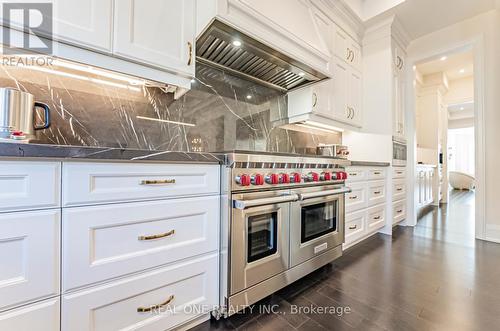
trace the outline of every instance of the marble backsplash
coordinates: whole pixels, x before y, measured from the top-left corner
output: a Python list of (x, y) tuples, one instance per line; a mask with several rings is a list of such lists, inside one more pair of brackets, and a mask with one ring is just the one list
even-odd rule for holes
[[(82, 80), (75, 76), (30, 69), (1, 66), (0, 75), (0, 87), (15, 87), (34, 94), (36, 100), (48, 104), (51, 109), (51, 128), (38, 131), (35, 142), (46, 144), (126, 148), (157, 150), (201, 152), (216, 152), (234, 150), (244, 150), (301, 153), (313, 153), (318, 143), (341, 143), (341, 134), (319, 135), (283, 129), (274, 125), (271, 119), (284, 117), (287, 109), (287, 99), (285, 94), (227, 74), (221, 71), (198, 63), (196, 77), (191, 90), (175, 101), (173, 94), (164, 88), (147, 86), (128, 88), (100, 84), (98, 79)], [(140, 117), (159, 119), (171, 122), (151, 121)]]

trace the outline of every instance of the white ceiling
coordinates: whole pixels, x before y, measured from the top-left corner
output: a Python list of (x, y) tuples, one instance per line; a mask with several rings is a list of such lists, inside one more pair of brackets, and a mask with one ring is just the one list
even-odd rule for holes
[[(440, 58), (423, 63), (417, 65), (417, 69), (419, 73), (423, 76), (435, 73), (444, 72), (450, 81), (454, 80), (459, 79), (473, 75), (473, 55), (472, 51), (468, 52), (447, 55), (445, 60), (443, 60)], [(462, 69), (465, 72), (461, 72)]]
[(448, 115), (449, 113), (448, 119), (451, 120), (456, 120), (460, 119), (473, 118), (474, 116), (474, 103), (472, 102), (468, 102), (470, 103), (466, 103), (453, 105), (448, 106)]
[[(497, 4), (498, 0), (406, 0), (406, 1), (367, 21), (369, 23), (383, 19), (395, 14), (399, 19), (411, 39), (415, 39), (453, 24), (475, 16), (484, 12), (494, 9)], [(384, 0), (369, 0), (372, 1), (386, 1)]]

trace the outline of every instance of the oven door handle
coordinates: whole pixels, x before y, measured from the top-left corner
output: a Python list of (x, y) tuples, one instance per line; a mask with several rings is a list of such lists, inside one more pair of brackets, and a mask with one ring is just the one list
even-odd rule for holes
[(308, 199), (321, 197), (333, 195), (337, 195), (341, 194), (350, 193), (352, 190), (348, 187), (344, 187), (339, 189), (322, 191), (314, 192), (299, 194), (299, 200), (304, 200)]
[(274, 197), (258, 199), (246, 200), (233, 200), (233, 206), (234, 208), (242, 210), (247, 208), (259, 206), (276, 204), (290, 202), (297, 201), (299, 198), (297, 194), (288, 194), (285, 195)]

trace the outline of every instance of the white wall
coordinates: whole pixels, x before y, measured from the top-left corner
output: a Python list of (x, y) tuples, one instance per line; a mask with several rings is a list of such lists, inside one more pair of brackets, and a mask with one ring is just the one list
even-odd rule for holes
[[(439, 52), (444, 53), (465, 43), (476, 41), (478, 37), (483, 37), (484, 58), (478, 60), (484, 62), (484, 101), (477, 96), (475, 101), (480, 102), (476, 106), (480, 109), (482, 103), (484, 111), (484, 151), (485, 158), (484, 175), (480, 169), (476, 169), (477, 175), (484, 176), (485, 187), (478, 188), (478, 203), (484, 198), (485, 205), (485, 215), (481, 216), (485, 221), (485, 228), (476, 227), (476, 231), (479, 237), (491, 240), (500, 241), (500, 204), (496, 201), (500, 191), (500, 173), (497, 169), (500, 165), (500, 153), (496, 152), (500, 143), (500, 131), (498, 127), (500, 123), (500, 67), (500, 13), (497, 9), (492, 11), (485, 13), (414, 40), (410, 45), (408, 51), (409, 57), (414, 61), (418, 59), (422, 60), (426, 56), (431, 56)], [(482, 206), (477, 205), (477, 209), (480, 217)], [(477, 94), (479, 86), (475, 83), (475, 96)], [(481, 178), (478, 178), (478, 185), (481, 185)], [(481, 118), (476, 120), (481, 124)]]
[(449, 82), (449, 88), (448, 92), (444, 96), (444, 102), (449, 105), (471, 102), (474, 100), (474, 77), (470, 76), (462, 79), (454, 80)]
[(448, 171), (457, 171), (466, 173), (470, 175), (474, 176), (475, 172), (474, 157), (474, 127), (459, 129), (452, 129), (448, 131)]

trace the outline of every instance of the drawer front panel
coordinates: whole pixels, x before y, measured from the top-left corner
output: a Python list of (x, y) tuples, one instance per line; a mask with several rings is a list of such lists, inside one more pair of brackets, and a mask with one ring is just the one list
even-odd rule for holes
[(386, 188), (385, 181), (375, 181), (373, 182), (368, 182), (367, 186), (368, 200), (368, 206), (373, 206), (379, 204), (384, 203), (386, 199)]
[(394, 204), (393, 213), (393, 224), (399, 223), (399, 222), (403, 221), (406, 217), (406, 201), (404, 200)]
[(406, 187), (405, 180), (403, 179), (398, 179), (393, 181), (393, 201), (397, 201), (400, 200), (405, 199), (406, 195)]
[(33, 331), (39, 330), (42, 331), (60, 331), (60, 301), (58, 297), (54, 299), (51, 299), (30, 305), (0, 313), (0, 330)]
[(345, 244), (347, 245), (357, 240), (365, 235), (366, 231), (366, 211), (362, 211), (349, 214), (346, 215), (345, 224)]
[(90, 207), (68, 208), (63, 211), (63, 287), (65, 291), (78, 287), (158, 266), (212, 251), (218, 249), (219, 217), (219, 196), (214, 196), (203, 197)]
[(402, 167), (394, 167), (392, 170), (394, 180), (395, 179), (402, 179), (406, 177), (406, 168)]
[(219, 166), (195, 164), (190, 165), (154, 164), (128, 164), (106, 163), (63, 163), (63, 206), (72, 206), (147, 200), (176, 197), (219, 194)]
[(367, 172), (367, 179), (370, 180), (384, 180), (386, 177), (385, 169), (379, 168), (372, 168), (374, 169), (369, 169)]
[(367, 185), (364, 183), (352, 183), (347, 185), (351, 188), (352, 192), (345, 194), (345, 207), (346, 213), (348, 213), (362, 209), (367, 207)]
[(349, 168), (349, 166), (346, 170), (348, 176), (347, 179), (347, 183), (361, 181), (366, 180), (367, 172), (366, 174), (366, 169), (356, 168)]
[(52, 162), (38, 162), (24, 161), (22, 162), (0, 161), (0, 212), (52, 208), (60, 206), (60, 163)]
[(368, 232), (372, 232), (376, 231), (385, 226), (386, 219), (385, 212), (386, 205), (384, 204), (382, 205), (377, 206), (367, 209), (367, 226)]
[(45, 211), (23, 212), (0, 214), (0, 311), (31, 301), (59, 294), (60, 218), (59, 210), (43, 210)]
[[(62, 311), (62, 331), (85, 331), (92, 330), (96, 331), (119, 330), (166, 330), (181, 324), (199, 315), (201, 310), (206, 313), (210, 311), (212, 307), (218, 303), (218, 254), (214, 254), (196, 259), (173, 266), (163, 268), (90, 289), (69, 294), (63, 296)], [(141, 312), (141, 308), (147, 308), (163, 304), (161, 308)]]

